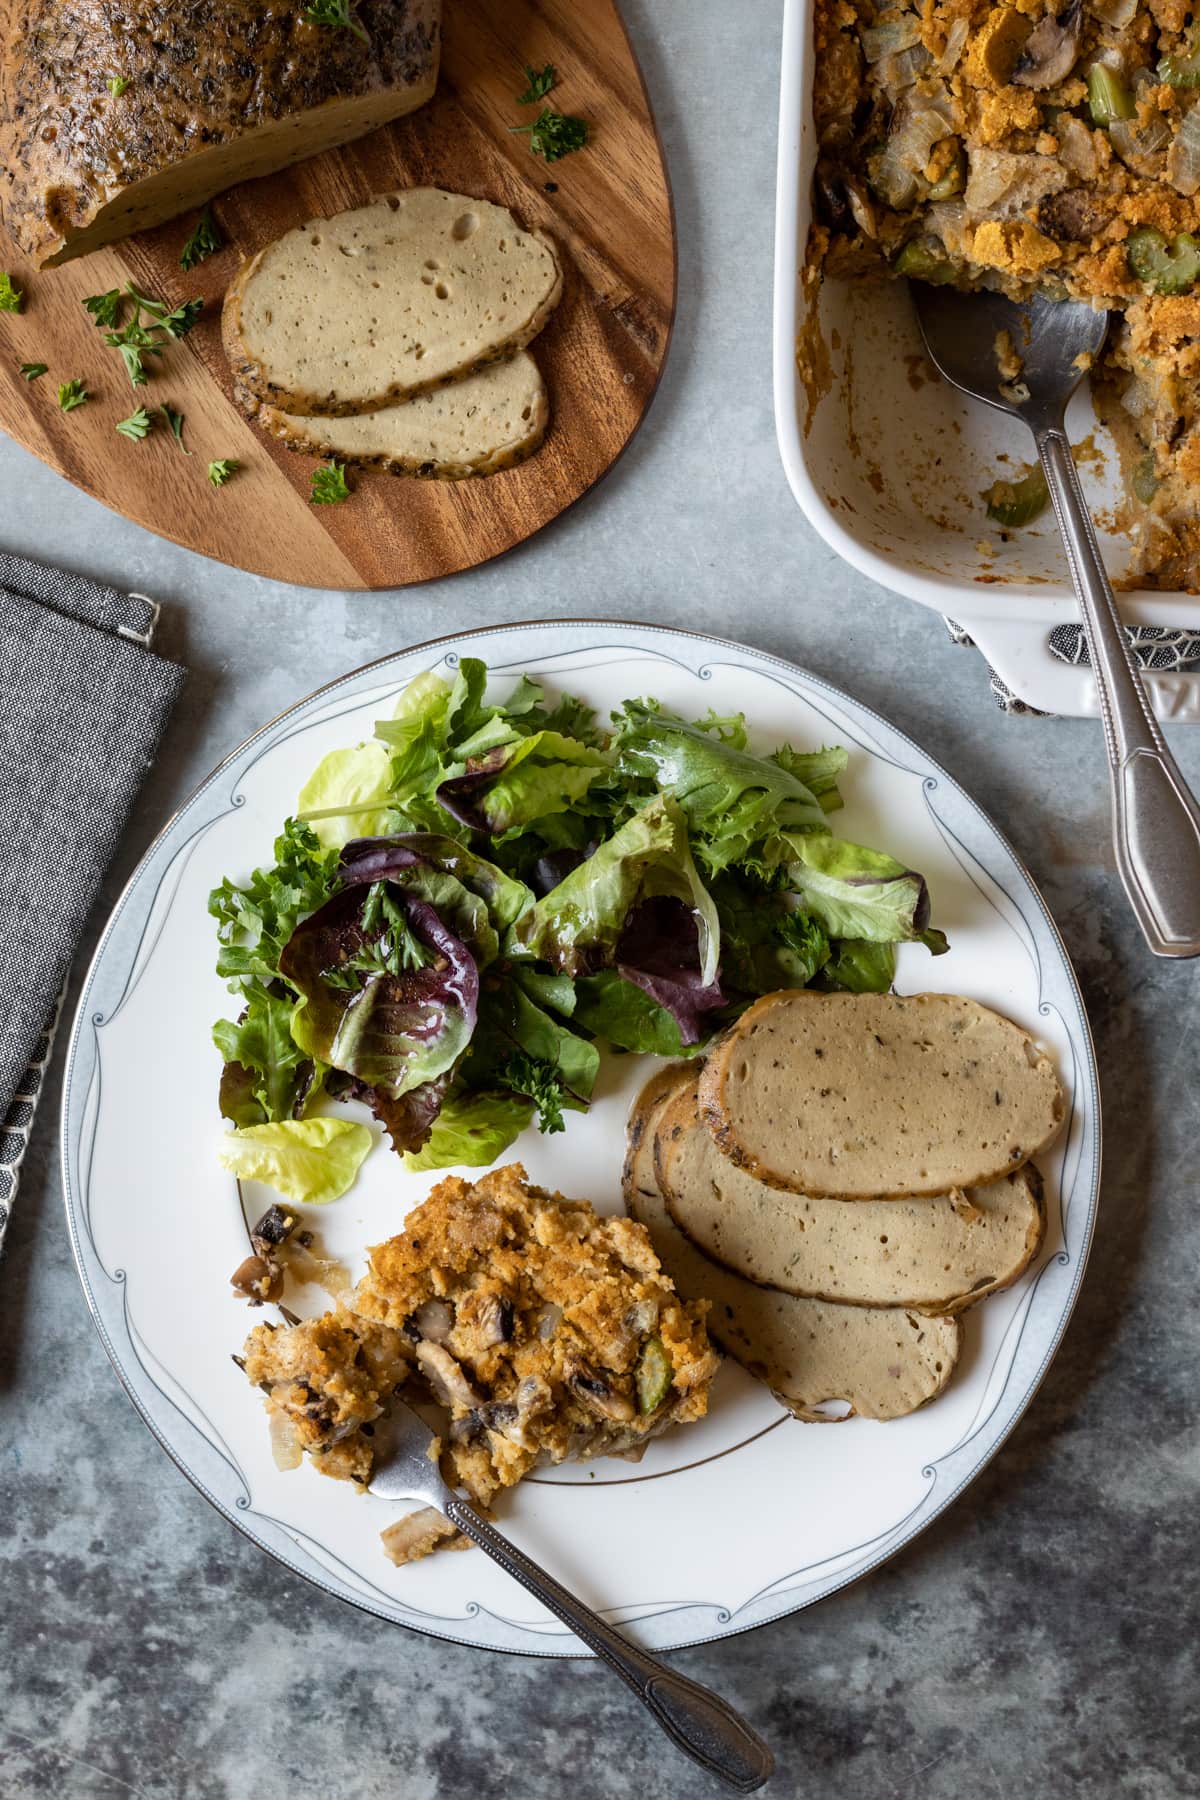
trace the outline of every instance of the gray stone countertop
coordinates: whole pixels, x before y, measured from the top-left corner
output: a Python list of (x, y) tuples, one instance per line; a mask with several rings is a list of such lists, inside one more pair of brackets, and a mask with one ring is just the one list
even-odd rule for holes
[[(855, 575), (810, 532), (788, 493), (775, 445), (769, 372), (778, 10), (771, 0), (627, 0), (625, 8), (663, 131), (678, 211), (681, 274), (678, 328), (662, 387), (644, 428), (614, 473), (559, 523), (500, 563), (427, 588), (365, 596), (300, 592), (235, 572), (159, 541), (98, 507), (7, 442), (0, 442), (5, 548), (48, 557), (163, 598), (162, 647), (193, 671), (159, 764), (138, 806), (110, 896), (168, 813), (215, 760), (259, 723), (328, 678), (415, 640), (477, 624), (574, 613), (660, 621), (740, 638), (808, 666), (886, 713), (952, 769), (1007, 833), (1041, 885), (1076, 960), (1097, 1038), (1108, 1127), (1104, 1193), (1091, 1267), (1064, 1347), (1021, 1426), (960, 1502), (882, 1570), (804, 1614), (673, 1659), (741, 1706), (778, 1750), (779, 1772), (768, 1793), (816, 1800), (1116, 1795), (1159, 1800), (1197, 1794), (1197, 1561), (1200, 1208), (1196, 1203), (1198, 965), (1157, 965), (1132, 928), (1111, 862), (1099, 725), (1001, 716), (978, 655), (950, 645), (938, 619)], [(0, 1276), (0, 1794), (7, 1800), (235, 1800), (314, 1793), (340, 1800), (619, 1800), (715, 1795), (714, 1785), (667, 1749), (613, 1681), (592, 1664), (527, 1661), (424, 1640), (355, 1612), (279, 1568), (219, 1518), (152, 1442), (120, 1390), (85, 1311), (67, 1247), (57, 1169), (58, 1074), (47, 1093)], [(1200, 728), (1172, 733), (1192, 781), (1200, 783)]]

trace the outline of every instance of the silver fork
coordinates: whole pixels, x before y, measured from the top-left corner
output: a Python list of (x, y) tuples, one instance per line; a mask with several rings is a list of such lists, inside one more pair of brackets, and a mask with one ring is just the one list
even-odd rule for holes
[(762, 1786), (771, 1774), (775, 1763), (771, 1751), (730, 1704), (701, 1685), (683, 1677), (633, 1645), (507, 1539), (444, 1482), (428, 1453), (433, 1434), (412, 1408), (396, 1400), (390, 1422), (377, 1425), (376, 1469), (368, 1490), (385, 1501), (420, 1500), (434, 1507), (548, 1608), (630, 1688), (678, 1748), (736, 1791), (747, 1795)]

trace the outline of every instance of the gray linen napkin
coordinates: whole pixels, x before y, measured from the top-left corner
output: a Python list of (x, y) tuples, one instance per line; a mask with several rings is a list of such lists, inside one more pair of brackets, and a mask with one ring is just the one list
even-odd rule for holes
[[(1179, 673), (1200, 673), (1200, 630), (1146, 626), (1133, 626), (1125, 628), (1134, 658), (1142, 669)], [(1082, 624), (1066, 624), (1052, 629), (1048, 637), (1048, 649), (1057, 660), (1075, 665), (1090, 666), (1090, 657)], [(994, 701), (1004, 712), (1049, 717), (1014, 695), (994, 669), (989, 667), (990, 690)], [(954, 644), (974, 648), (974, 641), (962, 624), (946, 616), (944, 622)]]
[(0, 552), (0, 993), (5, 1001), (0, 1026), (0, 1244), (1, 1249), (75, 947), (186, 672), (149, 649), (159, 611), (156, 602)]

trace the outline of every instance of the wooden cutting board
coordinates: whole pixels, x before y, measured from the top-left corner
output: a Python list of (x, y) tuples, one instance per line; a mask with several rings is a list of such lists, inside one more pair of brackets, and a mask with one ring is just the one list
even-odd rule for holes
[[(351, 145), (225, 194), (213, 208), (228, 247), (185, 275), (177, 260), (195, 214), (69, 264), (38, 274), (0, 230), (0, 264), (27, 294), (22, 314), (0, 313), (0, 428), (87, 493), (163, 537), (250, 572), (306, 586), (351, 589), (398, 587), (466, 569), (511, 549), (557, 516), (612, 467), (653, 397), (666, 354), (674, 310), (675, 252), (670, 186), (641, 76), (614, 0), (445, 0), (444, 44), (438, 93), (426, 108)], [(550, 230), (565, 253), (567, 276), (561, 307), (532, 348), (549, 384), (553, 419), (543, 448), (518, 469), (456, 483), (421, 481), (374, 472), (353, 475), (354, 496), (343, 505), (310, 505), (312, 459), (288, 450), (250, 426), (234, 404), (219, 335), (220, 299), (240, 260), (291, 226), (348, 208), (394, 186), (439, 185), (509, 205), (524, 225)], [(144, 389), (132, 390), (117, 351), (106, 348), (80, 301), (130, 280), (144, 293), (176, 302), (202, 295), (206, 312), (186, 340), (171, 346)], [(525, 85), (522, 64), (558, 68), (554, 105), (589, 122), (588, 148), (547, 166), (510, 127), (537, 115), (515, 103)], [(140, 444), (114, 434), (116, 420), (165, 401), (184, 414), (185, 457), (161, 424)], [(93, 399), (67, 414), (56, 403), (59, 382), (82, 377)], [(242, 470), (219, 491), (207, 483), (207, 463), (220, 457), (238, 460)], [(27, 384), (18, 365), (48, 362), (50, 373)]]

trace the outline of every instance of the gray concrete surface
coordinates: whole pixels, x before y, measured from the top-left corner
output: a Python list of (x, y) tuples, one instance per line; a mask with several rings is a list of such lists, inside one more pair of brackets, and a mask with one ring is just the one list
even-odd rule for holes
[[(114, 889), (166, 814), (216, 758), (258, 723), (330, 676), (410, 642), (475, 623), (576, 613), (650, 619), (733, 635), (799, 661), (885, 711), (950, 767), (1000, 822), (1041, 883), (1078, 965), (1099, 1043), (1108, 1129), (1104, 1200), (1091, 1270), (1063, 1350), (1022, 1426), (963, 1501), (884, 1570), (808, 1613), (675, 1660), (741, 1705), (779, 1750), (773, 1794), (830, 1800), (1125, 1796), (1155, 1800), (1198, 1794), (1196, 1510), (1200, 1455), (1197, 1421), (1197, 967), (1155, 965), (1130, 924), (1110, 861), (1098, 725), (1003, 718), (990, 704), (982, 662), (948, 643), (938, 620), (854, 575), (807, 528), (789, 496), (775, 448), (770, 385), (770, 307), (779, 9), (769, 0), (626, 0), (669, 156), (680, 226), (681, 298), (673, 354), (649, 420), (616, 472), (559, 524), (499, 564), (423, 589), (361, 597), (289, 591), (170, 547), (93, 504), (8, 443), (0, 443), (4, 546), (61, 561), (163, 597), (162, 646), (193, 670), (186, 695), (109, 885)], [(121, 1393), (83, 1308), (63, 1229), (57, 1169), (57, 1076), (47, 1096), (0, 1278), (0, 1791), (5, 1800), (238, 1800), (312, 1792), (338, 1800), (620, 1800), (681, 1800), (717, 1790), (670, 1753), (595, 1666), (527, 1662), (426, 1641), (359, 1615), (276, 1567), (221, 1520), (153, 1444)], [(1193, 780), (1200, 781), (1200, 729), (1173, 734)]]

